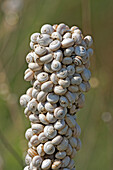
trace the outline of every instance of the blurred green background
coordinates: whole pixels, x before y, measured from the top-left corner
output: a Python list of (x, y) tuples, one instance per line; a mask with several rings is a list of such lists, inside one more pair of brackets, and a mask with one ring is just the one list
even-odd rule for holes
[(24, 71), (27, 67), (25, 60), (26, 54), (30, 51), (29, 44), (29, 38), (32, 32), (38, 32), (43, 24), (46, 23), (54, 24), (63, 22), (71, 26), (76, 25), (80, 27), (85, 35), (90, 33), (94, 39), (94, 55), (91, 59), (91, 67), (92, 77), (90, 82), (92, 87), (88, 94), (86, 94), (86, 102), (85, 106), (78, 114), (78, 122), (82, 130), (81, 136), (82, 144), (82, 148), (75, 158), (76, 170), (113, 170), (113, 99), (113, 92), (113, 0), (26, 0), (0, 0), (0, 170), (19, 170), (23, 168), (24, 164), (24, 158), (27, 148), (27, 142), (24, 137), (25, 130), (29, 127), (29, 123), (24, 116), (23, 111), (19, 104), (19, 98), (26, 90), (31, 85), (24, 81), (23, 78)]

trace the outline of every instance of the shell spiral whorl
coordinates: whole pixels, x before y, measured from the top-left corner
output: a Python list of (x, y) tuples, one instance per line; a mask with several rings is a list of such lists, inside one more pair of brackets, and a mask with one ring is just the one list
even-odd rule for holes
[(85, 100), (84, 92), (89, 91), (90, 87), (89, 81), (91, 76), (89, 69), (90, 63), (89, 59), (93, 54), (93, 49), (90, 47), (93, 43), (92, 37), (88, 35), (83, 37), (82, 31), (76, 26), (70, 28), (62, 22), (61, 24), (52, 26), (48, 24), (43, 25), (41, 29), (41, 33), (35, 33), (31, 35), (30, 41), (31, 52), (26, 56), (26, 60), (28, 64), (28, 68), (25, 72), (24, 78), (26, 81), (30, 81), (32, 87), (29, 88), (20, 98), (20, 103), (25, 109), (24, 113), (26, 117), (30, 120), (31, 124), (31, 128), (26, 131), (25, 136), (28, 141), (28, 149), (27, 154), (25, 158), (26, 166), (23, 170), (42, 170), (60, 169), (63, 170), (75, 170), (75, 165), (73, 159), (81, 147), (81, 142), (79, 138), (81, 131), (80, 127), (77, 123), (77, 118), (76, 113), (84, 106)]

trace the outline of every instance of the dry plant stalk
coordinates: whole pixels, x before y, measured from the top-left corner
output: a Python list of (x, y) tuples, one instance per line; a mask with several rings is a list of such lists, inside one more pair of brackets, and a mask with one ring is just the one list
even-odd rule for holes
[(84, 37), (81, 30), (76, 26), (72, 26), (70, 29), (66, 24), (60, 23), (62, 24), (52, 26), (48, 24), (43, 25), (41, 29), (41, 33), (35, 33), (31, 35), (31, 39), (30, 46), (32, 50), (26, 57), (26, 60), (28, 64), (28, 68), (25, 72), (24, 79), (30, 82), (32, 86), (27, 90), (25, 94), (20, 97), (20, 104), (25, 108), (24, 113), (26, 117), (30, 120), (31, 124), (31, 128), (27, 129), (25, 136), (28, 141), (28, 149), (25, 161), (27, 165), (23, 170), (46, 170), (50, 169), (57, 170), (55, 169), (68, 170), (75, 170), (75, 164), (73, 159), (81, 147), (81, 142), (79, 138), (81, 131), (80, 127), (77, 123), (77, 118), (76, 114), (78, 110), (84, 106), (85, 98), (83, 93), (88, 91), (90, 88), (89, 80), (91, 76), (89, 69), (90, 63), (89, 58), (93, 55), (93, 51), (90, 47), (93, 42), (92, 37), (88, 35)]

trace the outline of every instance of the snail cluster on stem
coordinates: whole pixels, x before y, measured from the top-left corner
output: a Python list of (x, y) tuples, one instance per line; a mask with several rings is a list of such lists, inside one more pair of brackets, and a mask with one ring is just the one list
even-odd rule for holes
[(79, 138), (81, 131), (80, 127), (77, 123), (77, 118), (76, 114), (78, 110), (84, 106), (85, 98), (84, 93), (90, 90), (90, 86), (89, 82), (91, 75), (89, 69), (90, 63), (89, 59), (93, 54), (93, 50), (94, 49), (90, 48), (93, 42), (92, 37), (88, 35), (84, 37), (81, 30), (76, 26), (69, 27), (63, 23), (58, 24), (52, 26), (48, 24), (43, 25), (41, 29), (41, 33), (33, 33), (30, 38), (31, 40), (30, 45), (31, 51), (26, 57), (26, 61), (28, 64), (28, 68), (25, 72), (24, 79), (30, 82), (32, 86), (27, 90), (25, 94), (20, 97), (20, 104), (25, 108), (24, 113), (31, 123), (31, 127), (26, 131), (25, 136), (28, 141), (28, 150), (25, 159), (26, 166), (23, 170), (58, 170), (75, 170), (75, 164), (73, 159), (81, 147), (81, 142)]

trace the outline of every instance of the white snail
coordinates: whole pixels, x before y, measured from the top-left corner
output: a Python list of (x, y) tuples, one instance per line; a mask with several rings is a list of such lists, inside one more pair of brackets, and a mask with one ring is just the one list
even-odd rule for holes
[(76, 26), (72, 26), (70, 29), (66, 24), (62, 23), (61, 24), (49, 25), (51, 24), (46, 24), (41, 27), (41, 33), (36, 32), (31, 35), (30, 40), (30, 44), (31, 52), (27, 54), (26, 59), (28, 66), (24, 74), (24, 80), (30, 81), (31, 87), (27, 90), (25, 94), (20, 97), (20, 104), (25, 108), (24, 113), (31, 123), (31, 128), (28, 128), (25, 133), (25, 137), (28, 141), (28, 149), (27, 154), (25, 158), (26, 166), (23, 170), (48, 170), (52, 169), (55, 170), (59, 169), (66, 170), (75, 170), (75, 164), (73, 160), (77, 152), (81, 147), (81, 141), (79, 137), (81, 133), (81, 129), (77, 122), (77, 117), (75, 114), (83, 107), (85, 102), (85, 98), (84, 93), (88, 92), (90, 88), (89, 79), (90, 81), (91, 73), (89, 70), (90, 64), (90, 58), (93, 54), (93, 50), (91, 47), (93, 43), (93, 38), (89, 35), (84, 36), (81, 30)]

